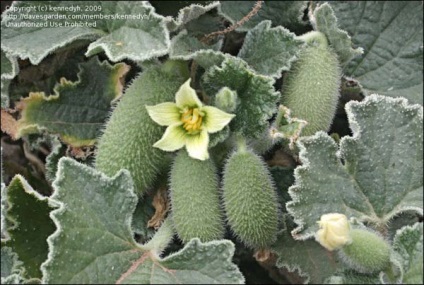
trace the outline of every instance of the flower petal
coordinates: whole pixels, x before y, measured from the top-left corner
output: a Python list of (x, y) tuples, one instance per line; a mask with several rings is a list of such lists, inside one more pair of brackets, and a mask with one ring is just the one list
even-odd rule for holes
[(179, 108), (190, 107), (200, 107), (203, 105), (202, 103), (197, 96), (197, 95), (194, 89), (190, 87), (190, 85), (191, 79), (188, 79), (179, 89), (176, 94), (176, 104)]
[(209, 155), (207, 150), (209, 142), (209, 136), (206, 130), (204, 129), (197, 135), (187, 136), (186, 139), (186, 148), (190, 157), (201, 160), (205, 160), (209, 158)]
[(156, 142), (153, 146), (163, 150), (166, 151), (174, 151), (179, 149), (183, 147), (185, 143), (186, 137), (186, 133), (184, 129), (182, 127), (182, 122), (180, 123), (174, 124), (169, 126), (160, 140)]
[(153, 106), (145, 106), (151, 119), (155, 121), (158, 124), (162, 126), (168, 126), (176, 123), (180, 121), (180, 118), (181, 114), (179, 111), (179, 109), (175, 103), (170, 102), (166, 102)]
[(215, 107), (209, 106), (206, 106), (202, 107), (201, 111), (205, 112), (204, 122), (204, 126), (209, 133), (214, 133), (219, 131), (223, 129), (235, 116), (234, 114), (230, 114), (223, 111)]

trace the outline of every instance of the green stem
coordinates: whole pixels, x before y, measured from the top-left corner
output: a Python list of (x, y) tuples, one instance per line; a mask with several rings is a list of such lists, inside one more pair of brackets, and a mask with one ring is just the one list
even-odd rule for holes
[(242, 134), (237, 134), (236, 137), (236, 143), (238, 152), (246, 152), (247, 148), (247, 145), (246, 140), (243, 136)]

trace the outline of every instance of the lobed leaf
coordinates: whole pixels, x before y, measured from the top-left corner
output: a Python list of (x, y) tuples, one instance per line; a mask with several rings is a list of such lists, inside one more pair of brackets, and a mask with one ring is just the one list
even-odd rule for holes
[(133, 284), (216, 284), (244, 284), (244, 278), (236, 266), (230, 261), (234, 253), (234, 245), (231, 241), (225, 240), (214, 241), (203, 243), (196, 238), (189, 241), (182, 250), (167, 257), (156, 261), (148, 255), (142, 256), (126, 274), (116, 283)]
[(360, 55), (363, 53), (363, 49), (359, 47), (354, 49), (352, 47), (352, 41), (350, 37), (347, 32), (339, 28), (336, 17), (332, 8), (328, 3), (324, 3), (324, 4), (315, 9), (311, 21), (314, 26), (315, 30), (319, 31), (326, 35), (327, 38), (330, 45), (337, 55), (340, 63), (342, 66), (347, 64), (351, 59)]
[(7, 54), (2, 50), (1, 51), (1, 108), (5, 108), (9, 107), (9, 95), (8, 88), (12, 79), (19, 73), (19, 67), (16, 58)]
[(300, 140), (300, 159), (304, 163), (295, 170), (296, 183), (290, 188), (289, 192), (293, 200), (286, 205), (298, 226), (292, 233), (296, 239), (305, 239), (314, 235), (318, 228), (317, 222), (323, 214), (336, 212), (368, 222), (379, 227), (384, 227), (391, 218), (399, 213), (409, 210), (422, 214), (423, 188), (423, 143), (422, 139), (423, 125), (422, 107), (418, 105), (408, 105), (406, 99), (402, 98), (395, 99), (378, 95), (368, 96), (362, 103), (352, 101), (345, 105), (353, 136), (342, 138), (339, 149), (331, 137), (322, 132)]
[(55, 191), (51, 198), (51, 204), (60, 207), (51, 213), (51, 217), (58, 229), (47, 240), (50, 250), (48, 259), (42, 266), (44, 283), (114, 283), (125, 270), (130, 267), (132, 262), (142, 255), (142, 251), (138, 248), (132, 236), (132, 231), (130, 226), (132, 213), (137, 203), (137, 198), (133, 191), (133, 183), (127, 170), (123, 170), (113, 177), (109, 178), (97, 171), (68, 158), (60, 158), (57, 177), (53, 183)]
[(55, 94), (47, 97), (42, 93), (30, 93), (29, 97), (22, 99), (18, 106), (22, 111), (22, 115), (18, 122), (18, 138), (26, 134), (37, 132), (44, 129), (52, 133), (58, 133), (65, 142), (76, 147), (94, 144), (100, 133), (101, 128), (108, 117), (111, 107), (111, 102), (121, 95), (123, 87), (121, 81), (121, 77), (125, 75), (128, 70), (128, 66), (122, 62), (112, 66), (106, 61), (101, 64), (97, 58), (93, 58), (87, 62), (80, 65), (81, 70), (78, 76), (79, 80), (76, 82), (72, 82), (62, 79), (60, 84), (56, 85)]
[(25, 269), (25, 277), (30, 278), (41, 278), (42, 274), (40, 268), (41, 264), (47, 259), (48, 250), (47, 237), (54, 232), (54, 225), (49, 216), (51, 209), (48, 204), (48, 198), (42, 196), (34, 190), (22, 176), (16, 175), (12, 180), (6, 190), (6, 201), (7, 205), (6, 214), (7, 230), (9, 237), (4, 244), (12, 248), (22, 262)]
[(338, 270), (340, 266), (335, 255), (325, 250), (320, 244), (313, 240), (300, 241), (294, 240), (287, 228), (277, 238), (277, 242), (272, 247), (272, 251), (279, 255), (275, 265), (279, 268), (285, 267), (290, 272), (298, 271), (301, 276), (306, 278), (305, 283), (318, 284), (324, 284), (324, 281)]
[(45, 163), (46, 170), (45, 174), (46, 178), (49, 182), (53, 182), (56, 176), (57, 171), (58, 163), (61, 157), (65, 156), (66, 154), (67, 147), (60, 142), (57, 138), (53, 138), (52, 141), (51, 146), (52, 150), (46, 158), (46, 165)]
[(220, 67), (215, 66), (209, 69), (203, 76), (203, 85), (208, 94), (214, 96), (223, 87), (227, 87), (237, 93), (239, 103), (235, 111), (236, 117), (231, 121), (230, 126), (231, 130), (243, 133), (246, 137), (257, 138), (262, 134), (269, 125), (268, 120), (276, 111), (276, 102), (278, 101), (280, 94), (274, 90), (273, 84), (274, 80), (269, 77), (258, 75), (252, 71), (244, 61), (234, 57), (226, 58)]
[(187, 30), (183, 30), (176, 36), (172, 39), (171, 44), (170, 51), (169, 55), (170, 59), (174, 59), (189, 60), (195, 58), (199, 51), (220, 51), (222, 44), (222, 40), (215, 43), (216, 44), (209, 45), (205, 44), (195, 37), (189, 34)]
[(303, 43), (302, 41), (295, 39), (295, 35), (288, 30), (280, 26), (271, 29), (271, 21), (265, 20), (249, 31), (246, 36), (242, 48), (237, 56), (243, 59), (258, 73), (264, 75), (278, 78), (281, 77), (281, 72), (289, 70), (292, 62), (296, 59)]
[[(32, 64), (36, 65), (49, 54), (59, 48), (78, 40), (94, 41), (88, 47), (86, 55), (90, 56), (104, 51), (110, 60), (119, 61), (127, 58), (134, 60), (146, 60), (164, 55), (168, 52), (170, 41), (165, 18), (155, 13), (153, 7), (146, 1), (125, 2), (115, 1), (91, 1), (88, 5), (99, 7), (97, 11), (86, 11), (84, 3), (76, 1), (39, 1), (35, 2), (29, 1), (15, 1), (7, 11), (2, 15), (1, 29), (2, 50), (22, 59), (28, 58)], [(23, 25), (29, 21), (22, 17), (23, 13), (30, 18), (30, 22), (38, 26), (29, 26)], [(63, 10), (64, 7), (75, 7), (75, 10)], [(52, 17), (57, 14), (62, 18), (58, 19), (42, 17)], [(75, 22), (84, 24), (77, 26), (71, 26)], [(50, 26), (53, 22), (60, 26), (54, 27)], [(75, 17), (80, 14), (81, 18)]]
[(167, 24), (168, 29), (171, 31), (175, 31), (182, 28), (183, 26), (192, 21), (199, 18), (199, 17), (212, 10), (216, 8), (220, 5), (219, 1), (213, 1), (207, 5), (203, 5), (195, 3), (192, 4), (179, 10), (179, 11), (178, 15), (176, 19), (172, 18)]
[(394, 236), (393, 246), (394, 250), (401, 256), (401, 262), (404, 271), (402, 283), (407, 284), (423, 284), (423, 223), (417, 223), (412, 226), (407, 226), (397, 231), (395, 238)]
[(362, 56), (351, 61), (345, 68), (345, 74), (359, 80), (367, 95), (376, 93), (393, 97), (402, 96), (406, 98), (412, 103), (423, 104), (423, 6), (421, 1), (379, 1), (375, 3), (367, 1), (362, 2), (348, 1), (332, 1), (331, 5), (337, 17), (340, 28), (346, 30), (352, 37), (353, 46), (362, 46), (366, 52)]
[(22, 267), (22, 262), (18, 260), (18, 257), (16, 253), (14, 253), (10, 247), (4, 246), (2, 243), (1, 250), (1, 284), (8, 284), (19, 283), (22, 279), (22, 270), (21, 265)]
[(68, 158), (60, 158), (57, 178), (53, 183), (55, 192), (51, 198), (51, 203), (60, 207), (50, 214), (57, 227), (56, 232), (48, 238), (50, 249), (49, 259), (42, 265), (44, 276), (43, 283), (119, 283), (156, 284), (162, 282), (169, 283), (206, 283), (217, 280), (221, 283), (241, 283), (244, 279), (234, 264), (230, 262), (235, 246), (229, 241), (215, 241), (204, 244), (195, 239), (189, 242), (181, 251), (164, 258), (158, 257), (172, 238), (174, 232), (167, 219), (151, 241), (142, 246), (135, 243), (131, 227), (131, 220), (137, 201), (132, 180), (127, 170), (122, 170), (111, 179), (100, 172)]
[[(291, 29), (305, 24), (302, 19), (303, 13), (307, 6), (307, 1), (263, 1), (260, 9), (257, 14), (251, 18), (236, 30), (242, 32), (248, 31), (264, 20), (270, 20), (273, 26), (282, 26)], [(233, 24), (245, 17), (252, 9), (257, 1), (222, 1), (218, 11)]]

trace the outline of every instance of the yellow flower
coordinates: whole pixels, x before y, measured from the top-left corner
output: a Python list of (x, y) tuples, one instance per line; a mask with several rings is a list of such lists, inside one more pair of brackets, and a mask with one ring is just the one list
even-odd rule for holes
[(322, 215), (320, 221), (316, 222), (319, 224), (320, 228), (317, 232), (315, 238), (322, 246), (331, 251), (341, 248), (343, 246), (352, 242), (350, 234), (350, 226), (346, 216), (342, 214), (336, 213), (330, 213)]
[(153, 146), (161, 149), (165, 151), (174, 151), (186, 146), (189, 156), (201, 160), (209, 159), (209, 155), (207, 150), (209, 142), (209, 133), (215, 133), (223, 129), (231, 120), (235, 115), (229, 114), (211, 106), (204, 106), (197, 96), (195, 90), (190, 87), (190, 78), (180, 88), (176, 94), (176, 103), (170, 102), (163, 103), (153, 106), (146, 106), (149, 116), (157, 123), (162, 126), (168, 126), (164, 134), (160, 140), (156, 142)]

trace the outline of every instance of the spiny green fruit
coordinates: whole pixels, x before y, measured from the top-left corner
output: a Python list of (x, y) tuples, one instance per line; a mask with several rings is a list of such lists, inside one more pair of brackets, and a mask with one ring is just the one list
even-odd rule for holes
[(254, 248), (261, 248), (271, 245), (276, 239), (278, 224), (278, 210), (277, 196), (269, 171), (261, 158), (249, 150), (241, 149), (232, 154), (225, 166), (223, 180), (223, 199), (228, 223), (233, 231), (239, 238), (243, 242), (247, 245)]
[(219, 186), (216, 168), (211, 159), (203, 161), (191, 158), (185, 150), (180, 150), (176, 156), (171, 170), (170, 179), (170, 195), (172, 214), (175, 229), (180, 239), (184, 242), (188, 242), (190, 239), (198, 237), (203, 242), (223, 238), (224, 232), (223, 214), (220, 206), (219, 195)]
[(352, 241), (351, 243), (346, 245), (341, 248), (340, 253), (343, 260), (351, 267), (361, 273), (371, 273), (383, 270), (388, 266), (390, 258), (390, 246), (384, 239), (375, 233), (364, 229), (353, 229), (350, 233)]
[(188, 72), (184, 72), (185, 65), (179, 62), (169, 61), (163, 65), (146, 70), (137, 78), (131, 84), (114, 110), (99, 141), (95, 165), (97, 169), (103, 172), (107, 175), (112, 176), (122, 168), (129, 170), (133, 178), (136, 190), (139, 194), (143, 194), (154, 182), (158, 173), (169, 163), (166, 152), (153, 147), (153, 144), (161, 138), (166, 129), (154, 122), (149, 116), (145, 107), (147, 105), (155, 105), (159, 103), (175, 101), (175, 95), (179, 87), (186, 81)]
[(293, 65), (291, 69), (284, 78), (282, 100), (282, 104), (287, 107), (292, 111), (292, 117), (305, 120), (309, 122), (302, 131), (301, 135), (305, 136), (312, 135), (318, 131), (328, 131), (336, 111), (339, 94), (339, 90), (341, 78), (341, 71), (337, 57), (335, 53), (327, 44), (325, 36), (318, 32), (313, 32), (315, 37), (318, 37), (317, 41), (313, 42), (309, 38), (310, 44), (302, 50), (297, 61)]

